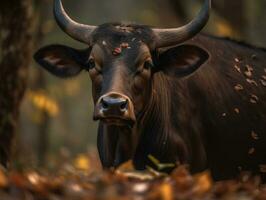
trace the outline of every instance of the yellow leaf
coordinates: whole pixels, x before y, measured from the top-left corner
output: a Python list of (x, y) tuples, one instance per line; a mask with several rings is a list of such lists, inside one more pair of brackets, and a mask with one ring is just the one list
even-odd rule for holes
[(148, 157), (152, 163), (156, 166), (159, 171), (161, 171), (168, 168), (174, 168), (176, 165), (173, 163), (160, 163), (160, 161), (156, 158), (150, 154), (149, 153)]
[(172, 200), (173, 198), (173, 191), (172, 186), (168, 183), (163, 183), (160, 188), (160, 189), (162, 200)]
[(135, 170), (133, 164), (132, 160), (128, 160), (130, 161), (124, 163), (120, 165), (117, 169), (118, 170), (121, 172), (135, 171), (133, 170)]
[(34, 106), (41, 110), (46, 112), (51, 116), (55, 116), (59, 113), (59, 109), (58, 105), (55, 100), (50, 97), (42, 91), (28, 91), (27, 96), (31, 101)]
[(201, 195), (205, 194), (207, 192), (211, 189), (213, 182), (211, 177), (210, 172), (207, 171), (196, 175), (195, 174), (194, 180), (195, 178), (195, 190), (196, 194)]
[(87, 156), (82, 154), (78, 156), (75, 160), (74, 164), (75, 168), (80, 169), (78, 170), (88, 171), (90, 167), (90, 162)]
[(223, 21), (218, 21), (216, 24), (218, 32), (219, 35), (224, 36), (231, 36), (235, 33), (234, 32), (232, 28), (227, 22)]
[(0, 168), (0, 188), (4, 188), (8, 185), (8, 181), (6, 176), (3, 170)]

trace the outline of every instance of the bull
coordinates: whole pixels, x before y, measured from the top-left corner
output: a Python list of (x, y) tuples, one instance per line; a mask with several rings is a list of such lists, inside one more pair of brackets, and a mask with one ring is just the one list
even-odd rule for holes
[(88, 45), (88, 49), (80, 50), (62, 45), (51, 45), (40, 49), (34, 56), (36, 61), (49, 72), (59, 77), (64, 78), (76, 76), (82, 71), (87, 71), (92, 81), (92, 94), (95, 106), (93, 116), (94, 120), (99, 120), (98, 137), (97, 141), (100, 158), (104, 168), (116, 167), (129, 160), (133, 160), (134, 166), (140, 171), (153, 164), (149, 158), (150, 154), (163, 163), (174, 163), (189, 164), (192, 174), (209, 168), (215, 180), (231, 178), (236, 176), (241, 170), (248, 170), (258, 174), (266, 161), (266, 87), (265, 50), (242, 43), (199, 33), (208, 21), (211, 5), (211, 0), (206, 0), (199, 14), (188, 24), (178, 28), (163, 29), (134, 24), (109, 23), (98, 26), (85, 25), (73, 21), (64, 10), (61, 0), (54, 0), (54, 13), (56, 21), (63, 31), (76, 40)]

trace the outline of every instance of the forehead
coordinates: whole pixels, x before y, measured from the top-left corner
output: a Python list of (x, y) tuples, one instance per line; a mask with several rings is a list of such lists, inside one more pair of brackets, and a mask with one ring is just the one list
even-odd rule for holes
[(141, 25), (132, 25), (116, 24), (112, 24), (108, 23), (110, 24), (104, 24), (99, 26), (94, 32), (92, 36), (92, 42), (95, 46), (95, 44), (102, 46), (108, 47), (112, 49), (122, 46), (124, 48), (137, 48), (145, 44), (148, 48), (153, 49), (154, 37), (152, 30), (149, 27)]

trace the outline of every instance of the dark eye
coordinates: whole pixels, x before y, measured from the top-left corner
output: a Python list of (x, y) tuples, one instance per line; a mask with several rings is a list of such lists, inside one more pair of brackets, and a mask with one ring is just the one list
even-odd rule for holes
[(150, 58), (149, 60), (145, 61), (143, 68), (147, 70), (148, 69), (149, 69), (153, 68), (154, 64), (153, 66), (153, 62)]
[(90, 58), (87, 63), (86, 68), (86, 70), (90, 70), (94, 68), (95, 68), (95, 64), (96, 66), (95, 61), (93, 58)]

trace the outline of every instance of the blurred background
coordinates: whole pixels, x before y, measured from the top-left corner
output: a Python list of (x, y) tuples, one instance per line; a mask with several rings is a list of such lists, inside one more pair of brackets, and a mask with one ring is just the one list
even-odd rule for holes
[[(97, 123), (92, 121), (93, 105), (91, 95), (91, 82), (87, 73), (85, 72), (75, 78), (62, 80), (54, 77), (42, 69), (31, 59), (31, 63), (29, 69), (28, 83), (21, 107), (19, 120), (19, 124), (17, 130), (17, 153), (22, 155), (23, 161), (34, 166), (38, 165), (45, 166), (53, 165), (53, 160), (56, 160), (59, 153), (68, 156), (72, 155), (74, 156), (83, 152), (91, 151), (95, 152), (97, 129)], [(66, 10), (71, 17), (78, 22), (96, 25), (107, 22), (122, 21), (138, 23), (161, 27), (174, 27), (182, 25), (190, 20), (196, 15), (202, 4), (203, 0), (81, 0), (77, 1), (69, 0), (62, 0)], [(266, 0), (213, 0), (213, 9), (210, 22), (204, 31), (217, 36), (228, 37), (247, 42), (257, 46), (266, 47), (266, 4)], [(31, 0), (30, 9), (32, 13), (33, 39), (33, 52), (42, 46), (54, 43), (68, 45), (77, 48), (85, 48), (84, 45), (75, 41), (62, 32), (55, 23), (52, 13), (52, 0)]]

